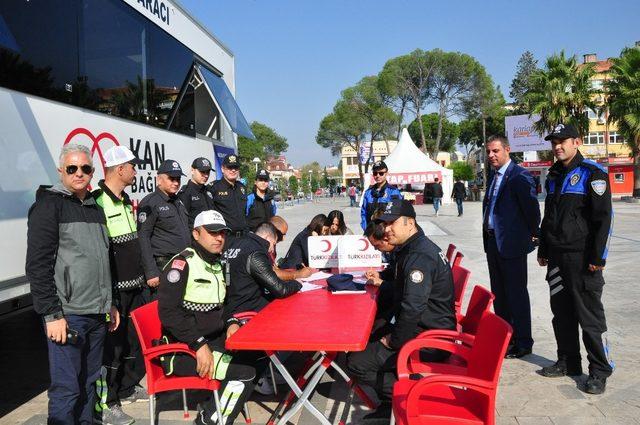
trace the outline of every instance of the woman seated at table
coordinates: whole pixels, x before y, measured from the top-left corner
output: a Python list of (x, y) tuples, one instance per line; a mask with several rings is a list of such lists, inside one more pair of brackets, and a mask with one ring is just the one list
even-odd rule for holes
[(353, 235), (352, 230), (346, 226), (343, 213), (338, 210), (334, 210), (329, 213), (328, 218), (331, 224), (329, 229), (330, 235)]
[(284, 269), (288, 268), (292, 269), (309, 265), (309, 260), (307, 239), (311, 236), (328, 235), (331, 223), (326, 215), (322, 214), (317, 214), (311, 221), (308, 226), (303, 229), (294, 239), (285, 257), (281, 262), (279, 267)]

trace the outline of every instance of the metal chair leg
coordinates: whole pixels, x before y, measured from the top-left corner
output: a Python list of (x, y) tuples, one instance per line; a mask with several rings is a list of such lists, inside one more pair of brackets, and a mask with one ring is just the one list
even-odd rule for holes
[(391, 413), (390, 421), (390, 425), (395, 425), (395, 417), (393, 411)]
[(155, 394), (151, 394), (149, 400), (149, 407), (150, 423), (151, 425), (155, 425)]
[(276, 381), (273, 365), (273, 364), (270, 360), (269, 364), (270, 374), (271, 374), (272, 386), (274, 391), (274, 395), (278, 395)]
[(244, 405), (245, 421), (247, 424), (251, 424), (252, 422), (249, 410), (248, 403), (249, 402), (245, 402)]
[(218, 390), (214, 390), (214, 396), (215, 406), (218, 417), (218, 423), (221, 424), (223, 423), (223, 419), (221, 407), (220, 403), (220, 399), (219, 395)]
[(189, 416), (188, 404), (187, 402), (186, 389), (183, 389), (182, 391), (183, 405), (183, 418), (188, 420)]

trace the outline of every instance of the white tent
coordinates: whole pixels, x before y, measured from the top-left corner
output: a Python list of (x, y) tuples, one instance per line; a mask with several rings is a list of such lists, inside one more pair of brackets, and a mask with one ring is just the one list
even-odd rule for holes
[(406, 128), (404, 128), (398, 144), (388, 157), (385, 160), (389, 170), (387, 180), (392, 184), (396, 185), (401, 189), (406, 184), (410, 184), (414, 190), (419, 190), (423, 189), (426, 183), (433, 183), (436, 177), (439, 178), (443, 188), (443, 203), (448, 203), (452, 202), (450, 198), (453, 187), (453, 171), (440, 165), (431, 159), (418, 148), (412, 140)]

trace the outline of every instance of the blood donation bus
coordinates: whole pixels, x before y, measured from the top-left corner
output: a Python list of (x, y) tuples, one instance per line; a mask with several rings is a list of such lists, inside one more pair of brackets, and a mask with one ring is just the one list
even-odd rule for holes
[(67, 143), (84, 144), (91, 149), (96, 170), (93, 186), (103, 177), (102, 154), (113, 145), (125, 145), (146, 162), (139, 166), (136, 183), (127, 190), (136, 202), (154, 190), (156, 171), (163, 159), (174, 159), (187, 171), (193, 159), (200, 156), (212, 159), (218, 173), (221, 157), (237, 150), (237, 135), (253, 138), (251, 131), (235, 100), (234, 54), (174, 0), (13, 0), (0, 2), (0, 234), (2, 241), (0, 257), (0, 315), (28, 308), (31, 303), (25, 272), (27, 213), (39, 185), (56, 183), (59, 179), (57, 170), (60, 148)]

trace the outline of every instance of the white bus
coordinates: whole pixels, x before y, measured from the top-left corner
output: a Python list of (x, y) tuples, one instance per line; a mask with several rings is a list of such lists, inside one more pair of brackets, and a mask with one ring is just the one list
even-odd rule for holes
[(29, 285), (24, 275), (26, 248), (26, 217), (38, 185), (58, 182), (57, 166), (60, 149), (66, 143), (86, 144), (93, 152), (96, 169), (93, 184), (103, 177), (102, 153), (115, 144), (128, 145), (146, 164), (139, 166), (137, 182), (128, 190), (135, 201), (155, 190), (155, 171), (164, 159), (176, 159), (186, 171), (194, 158), (202, 156), (213, 159), (219, 172), (220, 156), (237, 151), (237, 135), (253, 138), (250, 128), (235, 101), (234, 54), (173, 0), (14, 0), (0, 2), (0, 236), (2, 243), (0, 254), (0, 315), (30, 307)]

